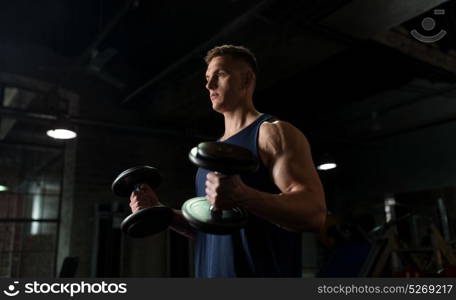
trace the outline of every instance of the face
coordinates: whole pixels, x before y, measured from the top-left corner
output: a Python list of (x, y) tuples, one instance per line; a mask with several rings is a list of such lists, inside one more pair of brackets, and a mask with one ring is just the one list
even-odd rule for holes
[(228, 56), (219, 56), (213, 58), (209, 63), (207, 68), (206, 75), (207, 84), (206, 84), (212, 104), (213, 109), (218, 112), (222, 113), (226, 111), (232, 110), (239, 106), (245, 98), (247, 94), (247, 89), (243, 81), (243, 77), (244, 69), (241, 63)]

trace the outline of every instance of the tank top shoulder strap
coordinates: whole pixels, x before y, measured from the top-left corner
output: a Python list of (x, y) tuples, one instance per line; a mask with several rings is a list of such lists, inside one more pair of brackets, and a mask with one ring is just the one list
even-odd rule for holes
[(273, 116), (268, 114), (263, 114), (259, 117), (252, 123), (237, 134), (224, 141), (224, 142), (241, 146), (251, 151), (254, 155), (258, 157), (258, 139), (259, 129), (264, 122), (270, 120), (277, 119)]

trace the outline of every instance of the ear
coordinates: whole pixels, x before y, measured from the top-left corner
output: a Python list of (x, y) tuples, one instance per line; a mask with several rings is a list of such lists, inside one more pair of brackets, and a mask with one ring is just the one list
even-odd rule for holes
[(244, 88), (248, 88), (249, 86), (253, 84), (254, 79), (254, 75), (252, 71), (251, 70), (247, 70), (244, 74), (243, 79), (243, 86)]

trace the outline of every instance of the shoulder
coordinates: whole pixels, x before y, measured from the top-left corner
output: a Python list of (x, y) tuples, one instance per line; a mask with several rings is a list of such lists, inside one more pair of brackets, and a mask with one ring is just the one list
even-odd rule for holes
[(284, 152), (286, 150), (293, 150), (297, 145), (302, 146), (307, 146), (308, 144), (307, 139), (301, 131), (289, 122), (281, 120), (270, 120), (262, 123), (260, 127), (258, 141), (259, 150), (266, 154), (273, 155), (277, 155)]
[(290, 123), (286, 121), (280, 120), (273, 120), (267, 121), (262, 123), (260, 127), (259, 134), (259, 140), (264, 142), (279, 143), (279, 144), (284, 142), (291, 141), (296, 140), (294, 139), (302, 140), (302, 139), (306, 140), (306, 138), (300, 130)]

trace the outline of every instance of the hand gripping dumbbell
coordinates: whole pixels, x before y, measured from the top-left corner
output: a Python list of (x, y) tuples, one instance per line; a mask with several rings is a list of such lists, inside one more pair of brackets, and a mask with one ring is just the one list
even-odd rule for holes
[[(222, 174), (231, 175), (246, 173), (254, 173), (258, 168), (258, 161), (254, 155), (248, 150), (239, 146), (225, 143), (215, 142), (204, 142), (190, 150), (189, 157), (190, 161), (195, 165), (202, 168)], [(192, 227), (207, 233), (218, 234), (230, 234), (244, 227), (247, 223), (247, 212), (243, 209), (238, 207), (227, 210), (214, 210), (213, 208), (205, 197), (197, 197), (188, 200), (183, 204), (182, 209), (183, 214)]]
[[(142, 238), (146, 236), (155, 234), (164, 230), (171, 224), (173, 213), (171, 208), (161, 205), (157, 205), (153, 207), (141, 209), (136, 212), (131, 214), (122, 221), (121, 228), (124, 233), (134, 238)], [(161, 176), (156, 168), (148, 166), (138, 166), (126, 170), (119, 175), (112, 183), (112, 190), (115, 195), (122, 197), (129, 197), (133, 191), (139, 192), (141, 184), (147, 184), (153, 189), (157, 188), (161, 182)]]

